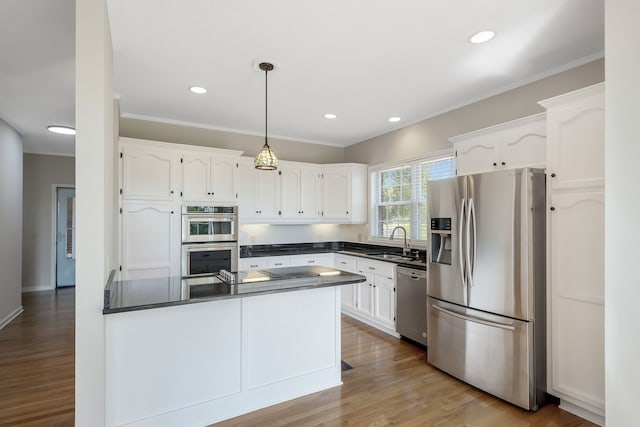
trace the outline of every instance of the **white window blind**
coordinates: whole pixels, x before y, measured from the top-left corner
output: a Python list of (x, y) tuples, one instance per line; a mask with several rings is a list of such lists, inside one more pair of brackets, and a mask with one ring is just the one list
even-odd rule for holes
[(372, 238), (389, 238), (395, 226), (403, 226), (407, 232), (407, 237), (413, 240), (427, 241), (427, 181), (448, 178), (454, 176), (454, 161), (451, 155), (447, 157), (429, 160), (420, 160), (410, 163), (372, 171), (370, 176), (371, 190), (371, 222), (370, 232)]

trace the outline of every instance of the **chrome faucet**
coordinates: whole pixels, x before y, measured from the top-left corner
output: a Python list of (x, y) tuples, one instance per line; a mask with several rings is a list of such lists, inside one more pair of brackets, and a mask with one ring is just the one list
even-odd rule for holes
[(399, 229), (403, 230), (404, 236), (403, 256), (408, 256), (411, 252), (409, 244), (407, 242), (407, 234), (406, 229), (402, 226), (396, 226), (392, 231), (390, 238), (390, 241), (394, 239), (395, 232)]

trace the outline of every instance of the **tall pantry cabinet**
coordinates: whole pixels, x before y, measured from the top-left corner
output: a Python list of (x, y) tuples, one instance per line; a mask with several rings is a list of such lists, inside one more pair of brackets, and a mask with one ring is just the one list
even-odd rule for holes
[(547, 158), (548, 236), (547, 267), (548, 359), (547, 380), (548, 392), (562, 399), (560, 407), (600, 424), (604, 423), (604, 186), (604, 83), (602, 83), (539, 102), (547, 111)]

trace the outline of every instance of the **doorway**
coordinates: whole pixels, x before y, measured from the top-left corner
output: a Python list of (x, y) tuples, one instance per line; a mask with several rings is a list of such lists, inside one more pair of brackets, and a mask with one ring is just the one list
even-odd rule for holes
[(55, 282), (56, 288), (75, 286), (76, 235), (76, 217), (75, 188), (63, 187), (57, 187), (56, 192), (56, 234), (55, 248), (56, 252), (55, 263)]

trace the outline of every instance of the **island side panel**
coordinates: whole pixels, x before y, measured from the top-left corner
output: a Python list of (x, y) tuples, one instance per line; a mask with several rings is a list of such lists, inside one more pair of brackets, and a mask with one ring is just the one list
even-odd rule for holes
[[(107, 361), (107, 426), (166, 427), (179, 425), (183, 427), (206, 425), (341, 384), (340, 359), (341, 355), (340, 302), (340, 287), (321, 288), (112, 314), (106, 317)], [(303, 336), (288, 336), (301, 332)]]
[(140, 420), (241, 392), (241, 300), (227, 300), (208, 303), (184, 305), (114, 314), (107, 316), (107, 361), (108, 425), (126, 425)]
[[(336, 341), (335, 325), (340, 321), (335, 309), (335, 288), (308, 290), (246, 298), (243, 302), (243, 331), (246, 336), (246, 389), (253, 389), (267, 386), (286, 379), (304, 376), (319, 371), (340, 367), (340, 354), (335, 351), (340, 343)], [(340, 380), (340, 375), (335, 379)]]

